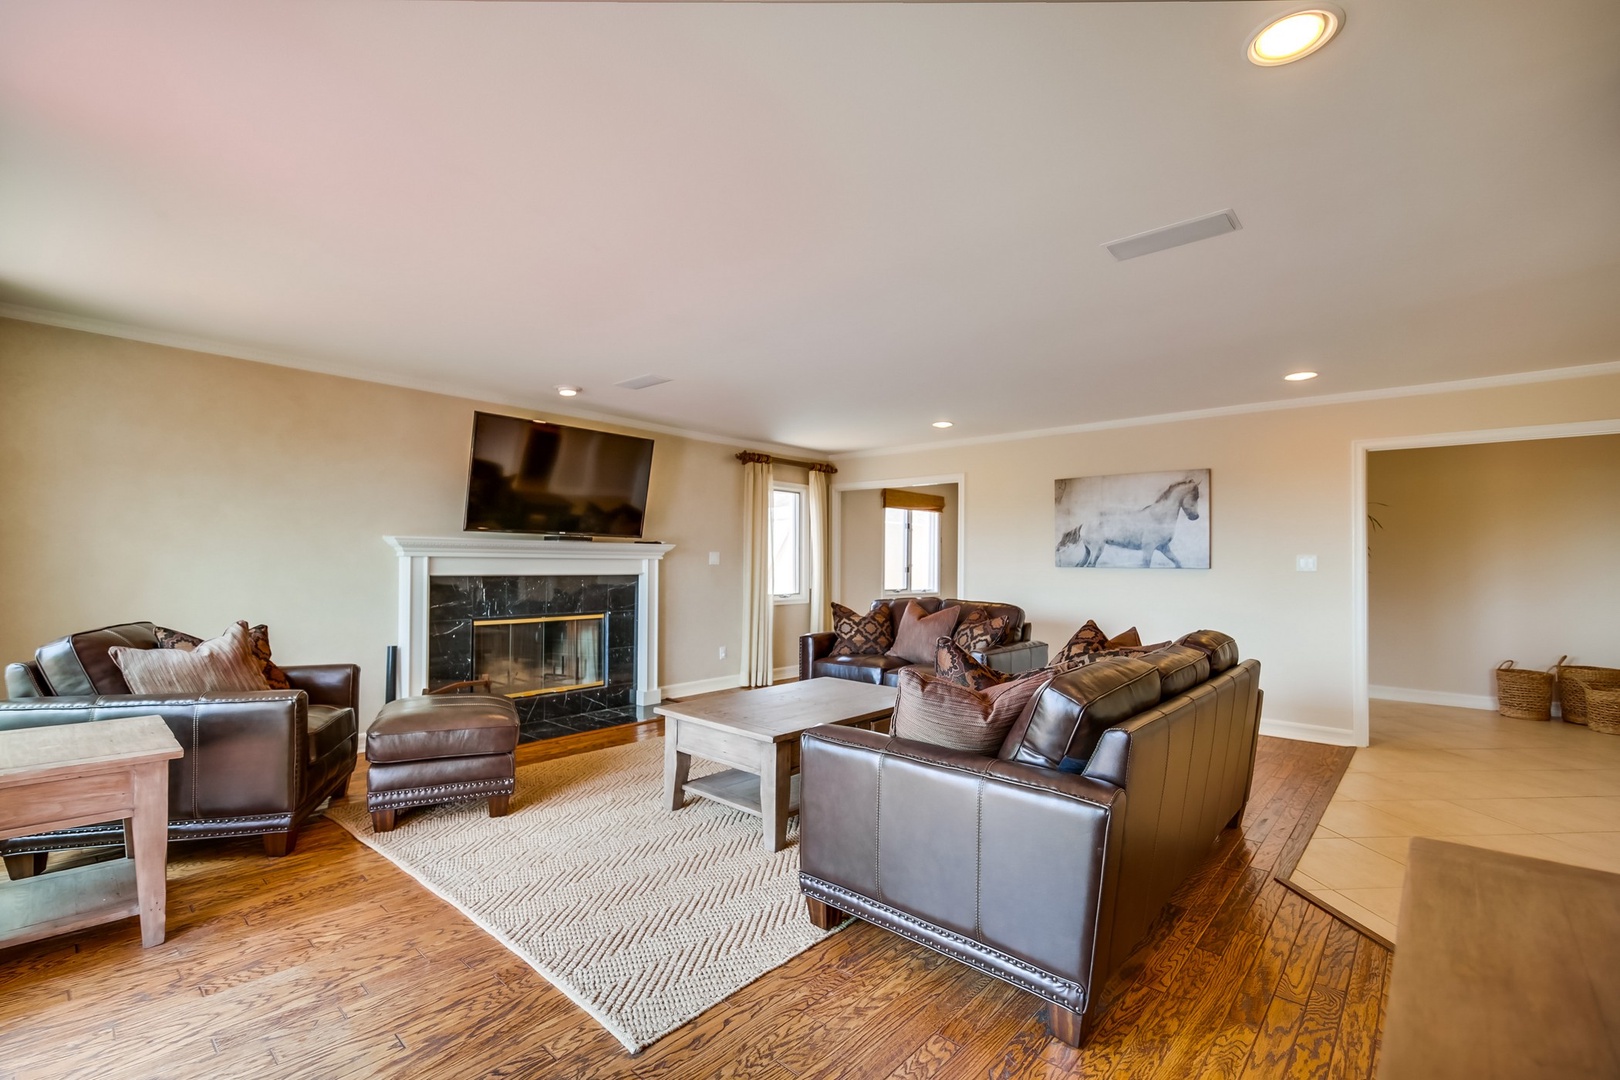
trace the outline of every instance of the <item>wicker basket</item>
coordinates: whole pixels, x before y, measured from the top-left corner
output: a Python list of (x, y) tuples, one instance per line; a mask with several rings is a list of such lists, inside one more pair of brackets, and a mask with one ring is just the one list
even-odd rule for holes
[[(1544, 721), (1550, 720), (1556, 680), (1553, 670), (1537, 671), (1516, 668), (1512, 659), (1504, 662), (1496, 669), (1499, 709), (1501, 715), (1511, 718)], [(1568, 657), (1561, 657), (1559, 664)]]
[(1560, 662), (1557, 671), (1563, 719), (1568, 722), (1583, 724), (1588, 723), (1588, 692), (1596, 690), (1620, 690), (1620, 668), (1613, 668), (1579, 665), (1565, 665)]
[(1610, 690), (1588, 689), (1586, 695), (1588, 725), (1591, 730), (1613, 735), (1620, 735), (1620, 690)]

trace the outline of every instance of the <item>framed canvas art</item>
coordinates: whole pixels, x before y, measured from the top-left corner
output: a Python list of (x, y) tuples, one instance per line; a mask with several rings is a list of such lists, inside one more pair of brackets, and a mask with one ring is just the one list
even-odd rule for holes
[(1057, 567), (1096, 567), (1202, 569), (1210, 568), (1210, 469), (1065, 478), (1055, 481), (1055, 559)]

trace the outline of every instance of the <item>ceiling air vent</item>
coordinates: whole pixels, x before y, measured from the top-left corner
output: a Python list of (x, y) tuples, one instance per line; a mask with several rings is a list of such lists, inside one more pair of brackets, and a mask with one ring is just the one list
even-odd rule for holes
[(650, 374), (628, 379), (614, 384), (622, 388), (634, 390), (639, 390), (673, 381), (666, 377)]
[(1122, 261), (1206, 239), (1242, 228), (1233, 210), (1228, 209), (1214, 214), (1192, 219), (1120, 239), (1103, 245), (1117, 260)]

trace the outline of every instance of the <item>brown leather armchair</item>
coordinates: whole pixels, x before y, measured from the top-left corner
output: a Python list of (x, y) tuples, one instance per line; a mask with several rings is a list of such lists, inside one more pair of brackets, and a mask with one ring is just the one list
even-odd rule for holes
[(1096, 1006), (1096, 993), (1140, 940), (1175, 889), (1203, 860), (1221, 831), (1239, 824), (1250, 786), (1262, 698), (1256, 661), (1238, 662), (1236, 646), (1228, 636), (1206, 631), (1183, 638), (1183, 647), (1147, 658), (1111, 658), (1053, 678), (1031, 701), (994, 757), (846, 727), (818, 727), (804, 734), (801, 746), (801, 888), (816, 926), (831, 927), (847, 914), (884, 927), (1045, 999), (1054, 1037), (1078, 1047)]
[[(112, 646), (158, 648), (152, 623), (131, 623), (70, 635), (39, 648), (32, 662), (9, 664), (5, 672), (8, 700), (0, 701), (0, 728), (20, 728), (149, 715), (162, 716), (186, 753), (169, 764), (170, 841), (216, 836), (263, 835), (266, 852), (275, 857), (292, 851), (300, 826), (325, 799), (344, 792), (357, 761), (358, 666), (347, 664), (284, 667), (292, 690), (186, 695), (134, 695), (107, 652)], [(48, 851), (123, 844), (122, 822), (105, 823), (0, 841), (8, 871), (15, 877), (38, 872)]]

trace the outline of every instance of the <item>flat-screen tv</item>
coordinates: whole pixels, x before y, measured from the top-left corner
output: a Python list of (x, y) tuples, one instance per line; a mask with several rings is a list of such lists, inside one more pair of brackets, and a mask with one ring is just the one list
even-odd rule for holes
[(653, 447), (653, 440), (512, 417), (475, 412), (465, 530), (637, 538), (642, 536)]

